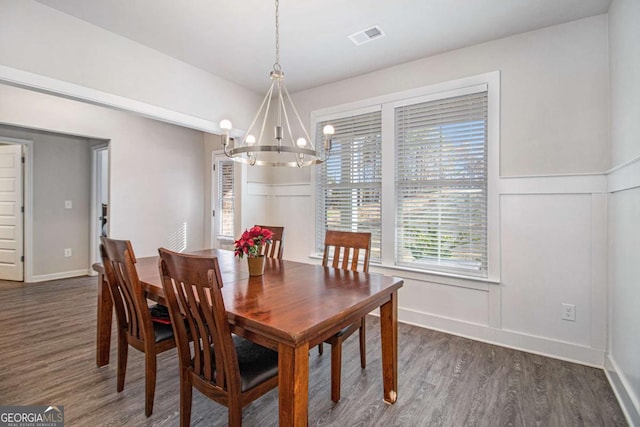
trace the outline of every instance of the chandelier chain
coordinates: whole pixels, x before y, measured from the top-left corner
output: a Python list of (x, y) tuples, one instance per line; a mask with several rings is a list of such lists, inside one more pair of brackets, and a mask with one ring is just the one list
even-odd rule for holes
[(274, 71), (280, 71), (281, 67), (279, 62), (280, 58), (280, 53), (279, 30), (279, 0), (275, 0), (275, 55)]

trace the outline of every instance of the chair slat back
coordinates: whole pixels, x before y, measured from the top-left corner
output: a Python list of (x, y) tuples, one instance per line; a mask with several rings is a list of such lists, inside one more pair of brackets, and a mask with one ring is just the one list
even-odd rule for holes
[(266, 228), (273, 232), (272, 243), (264, 245), (261, 253), (267, 257), (273, 258), (282, 259), (283, 255), (284, 243), (284, 226), (278, 226), (256, 225), (262, 228)]
[[(180, 364), (184, 368), (191, 367), (195, 373), (225, 391), (230, 392), (234, 389), (240, 392), (240, 378), (236, 352), (231, 333), (221, 291), (223, 284), (217, 259), (176, 253), (163, 248), (159, 248), (160, 257), (159, 266), (162, 283), (176, 337)], [(193, 342), (193, 354), (189, 344), (189, 339), (183, 318), (186, 319)], [(215, 372), (211, 369), (215, 365)]]
[(332, 259), (332, 267), (348, 270), (357, 271), (361, 253), (363, 253), (363, 271), (368, 273), (371, 241), (371, 233), (367, 232), (348, 232), (331, 230), (327, 230), (325, 236), (325, 245), (322, 264), (324, 266), (328, 266), (331, 257)]
[(102, 236), (100, 250), (105, 273), (114, 304), (119, 328), (126, 329), (129, 335), (140, 340), (145, 340), (147, 335), (153, 332), (151, 320), (143, 290), (139, 280), (135, 265), (136, 259), (130, 241), (110, 239)]

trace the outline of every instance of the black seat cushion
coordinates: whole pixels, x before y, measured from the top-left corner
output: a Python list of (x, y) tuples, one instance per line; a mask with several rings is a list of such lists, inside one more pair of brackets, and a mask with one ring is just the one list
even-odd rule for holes
[[(244, 392), (277, 375), (278, 373), (278, 353), (274, 351), (245, 339), (239, 336), (233, 335), (233, 339), (236, 350), (241, 380), (241, 391)], [(212, 360), (213, 373), (215, 373), (215, 360)]]
[(156, 322), (152, 322), (154, 330), (155, 340), (156, 343), (166, 340), (170, 339), (174, 339), (173, 329), (171, 324), (160, 323)]
[(149, 308), (152, 319), (169, 321), (170, 319), (169, 310), (168, 312), (168, 307), (165, 306), (160, 304), (155, 304)]

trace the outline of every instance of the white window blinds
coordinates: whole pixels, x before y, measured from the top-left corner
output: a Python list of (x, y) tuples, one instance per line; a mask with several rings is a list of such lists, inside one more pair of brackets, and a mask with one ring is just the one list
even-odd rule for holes
[(483, 92), (403, 106), (395, 108), (395, 135), (396, 264), (414, 268), (463, 274), (483, 277), (487, 275), (487, 90)]
[(230, 160), (225, 160), (218, 163), (218, 204), (220, 213), (218, 217), (219, 221), (219, 237), (233, 239), (234, 237), (234, 200), (235, 196), (234, 191), (234, 162)]
[(321, 129), (329, 122), (335, 129), (330, 157), (317, 168), (316, 239), (316, 248), (320, 253), (324, 247), (324, 237), (326, 229), (359, 232), (372, 232), (371, 261), (380, 260), (381, 236), (381, 111), (335, 119), (317, 124), (317, 141), (322, 139)]

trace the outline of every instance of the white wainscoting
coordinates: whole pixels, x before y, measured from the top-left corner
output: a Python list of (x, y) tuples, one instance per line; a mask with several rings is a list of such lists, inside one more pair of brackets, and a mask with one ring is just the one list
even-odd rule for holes
[[(569, 343), (585, 347), (591, 347), (590, 339), (593, 331), (604, 337), (604, 327), (591, 331), (591, 291), (592, 203), (590, 194), (521, 194), (517, 195), (500, 195), (502, 269), (501, 282), (502, 306), (502, 329), (528, 336), (542, 337), (555, 341)], [(562, 303), (575, 305), (576, 321), (561, 320)], [(602, 300), (601, 304), (606, 307), (606, 300)], [(599, 350), (604, 351), (604, 347), (600, 346)], [(604, 281), (601, 286), (606, 289)]]
[[(602, 368), (605, 362), (606, 315), (606, 207), (607, 176), (602, 174), (581, 175), (506, 177), (500, 178), (498, 184), (499, 200), (501, 281), (497, 283), (420, 273), (371, 264), (372, 271), (404, 278), (405, 283), (399, 294), (399, 320), (405, 322), (487, 342)], [(286, 241), (285, 258), (307, 262), (320, 262), (312, 257), (314, 236), (308, 231), (314, 229), (313, 187), (308, 182), (280, 185), (248, 183), (249, 195), (265, 198), (265, 207), (270, 216), (263, 221), (286, 221)], [(562, 303), (574, 304), (576, 308), (576, 322), (561, 320)]]
[(640, 266), (639, 260), (640, 250), (640, 178), (640, 156), (613, 168), (608, 173), (609, 210), (608, 215), (609, 228), (608, 232), (609, 248), (609, 298), (608, 337), (609, 341), (605, 369), (606, 374), (630, 425), (640, 426), (640, 342), (637, 331), (637, 326), (640, 322), (640, 313), (638, 309)]

